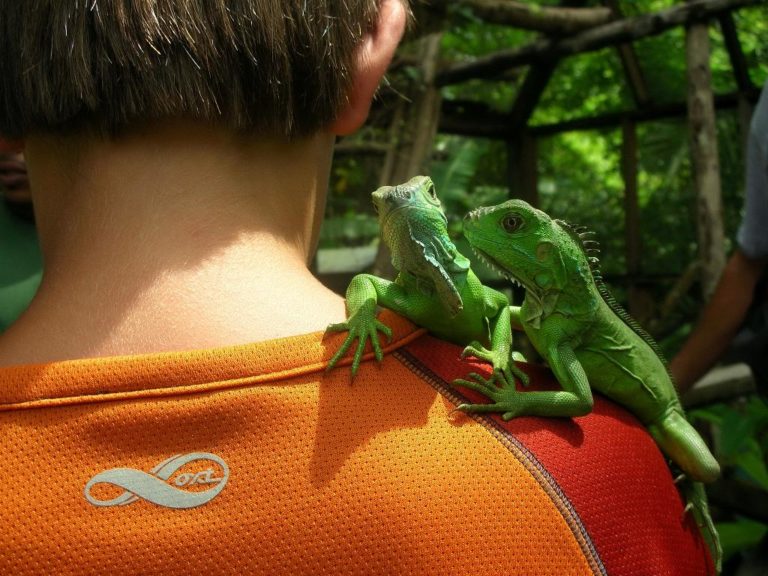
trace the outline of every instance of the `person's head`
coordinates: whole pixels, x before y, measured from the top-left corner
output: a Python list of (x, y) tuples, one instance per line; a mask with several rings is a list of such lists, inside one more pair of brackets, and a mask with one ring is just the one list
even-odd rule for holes
[(353, 131), (365, 118), (371, 98), (400, 37), (405, 19), (405, 0), (106, 0), (25, 0), (0, 3), (0, 135), (19, 139), (33, 133), (65, 133), (87, 127), (101, 134), (115, 134), (132, 125), (164, 118), (194, 119), (226, 126), (236, 131), (294, 138), (309, 135), (324, 128), (341, 134)]

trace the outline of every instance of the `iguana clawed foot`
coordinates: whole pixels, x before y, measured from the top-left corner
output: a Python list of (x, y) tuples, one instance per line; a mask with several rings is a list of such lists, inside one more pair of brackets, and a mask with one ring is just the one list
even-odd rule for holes
[(392, 332), (390, 328), (376, 318), (376, 303), (372, 303), (363, 306), (345, 322), (328, 325), (326, 332), (348, 332), (346, 339), (328, 363), (327, 370), (331, 370), (346, 353), (355, 340), (358, 340), (354, 355), (350, 374), (354, 378), (358, 370), (367, 343), (370, 339), (376, 360), (380, 363), (384, 357), (379, 339), (379, 332), (383, 333), (390, 343), (392, 336)]
[(515, 378), (525, 386), (529, 386), (529, 379), (528, 375), (517, 367), (513, 361), (522, 359), (524, 362), (524, 358), (520, 353), (512, 352), (512, 360), (508, 353), (502, 350), (493, 350), (487, 348), (477, 341), (473, 341), (462, 350), (461, 358), (474, 357), (491, 364), (493, 367), (496, 380), (500, 376), (507, 383), (514, 387)]
[(502, 419), (507, 421), (520, 415), (522, 406), (514, 398), (523, 394), (517, 391), (513, 382), (509, 383), (495, 371), (490, 378), (485, 378), (481, 375), (476, 373), (470, 373), (467, 379), (457, 379), (452, 382), (453, 386), (462, 386), (480, 393), (492, 400), (492, 403), (484, 404), (460, 404), (456, 410), (470, 413), (479, 412), (486, 413), (490, 412), (502, 413)]

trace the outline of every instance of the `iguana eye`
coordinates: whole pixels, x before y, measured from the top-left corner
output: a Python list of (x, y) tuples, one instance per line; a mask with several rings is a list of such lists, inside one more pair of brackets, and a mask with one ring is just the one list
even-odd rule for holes
[(506, 232), (511, 233), (515, 232), (521, 228), (523, 224), (523, 221), (518, 214), (507, 214), (503, 219), (501, 223)]

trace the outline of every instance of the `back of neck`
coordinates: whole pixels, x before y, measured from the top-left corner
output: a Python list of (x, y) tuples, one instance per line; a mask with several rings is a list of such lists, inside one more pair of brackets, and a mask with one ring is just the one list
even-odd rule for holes
[(216, 127), (169, 122), (108, 141), (85, 133), (71, 138), (33, 137), (27, 143), (27, 155), (45, 268), (41, 289), (26, 314), (0, 339), (0, 364), (231, 345), (320, 329), (343, 314), (343, 301), (323, 288), (306, 269), (315, 247), (324, 201), (333, 139), (325, 135), (293, 142), (246, 138)]

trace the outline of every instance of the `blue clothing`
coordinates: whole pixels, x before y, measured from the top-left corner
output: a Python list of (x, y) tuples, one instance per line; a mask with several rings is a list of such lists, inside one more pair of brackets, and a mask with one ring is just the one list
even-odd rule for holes
[(768, 256), (768, 82), (766, 82), (752, 119), (748, 143), (747, 158), (745, 202), (743, 215), (737, 238), (738, 244), (745, 255), (751, 258), (759, 258)]

